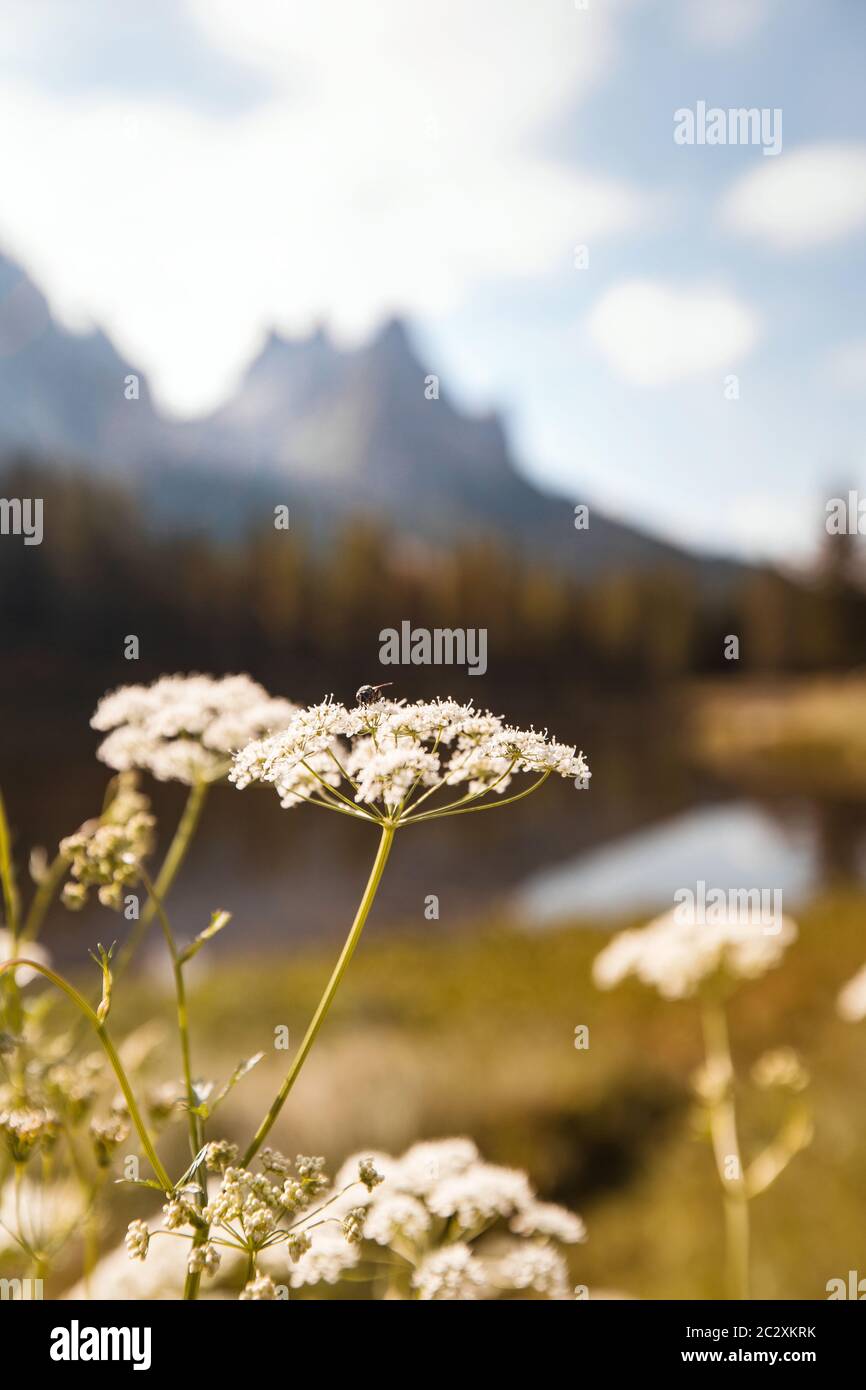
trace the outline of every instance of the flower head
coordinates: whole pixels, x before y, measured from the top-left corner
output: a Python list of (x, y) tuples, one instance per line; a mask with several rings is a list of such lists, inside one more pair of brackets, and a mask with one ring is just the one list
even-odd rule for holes
[(720, 916), (720, 920), (702, 920), (674, 909), (639, 929), (627, 930), (616, 935), (595, 960), (593, 974), (596, 985), (602, 989), (611, 988), (630, 975), (655, 988), (667, 999), (678, 999), (692, 995), (704, 981), (720, 973), (736, 978), (754, 979), (779, 963), (786, 948), (796, 938), (797, 928), (789, 918), (781, 918), (770, 927), (761, 922), (734, 914)]
[[(256, 781), (273, 784), (285, 808), (306, 800), (369, 820), (405, 823), (423, 815), (432, 817), (460, 809), (483, 809), (475, 803), (488, 793), (503, 794), (516, 774), (584, 778), (589, 775), (583, 755), (573, 747), (556, 743), (544, 732), (514, 729), (492, 714), (449, 699), (408, 703), (383, 699), (349, 708), (331, 699), (297, 712), (280, 732), (250, 742), (235, 758), (228, 779), (241, 789)], [(464, 792), (455, 802), (430, 802), (422, 814), (418, 808), (431, 797), (457, 787)]]
[(360, 1154), (347, 1159), (338, 1172), (332, 1192), (324, 1198), (323, 1212), (335, 1218), (349, 1246), (340, 1247), (336, 1232), (327, 1226), (311, 1231), (312, 1245), (292, 1274), (294, 1283), (337, 1282), (350, 1267), (355, 1278), (380, 1267), (382, 1246), (397, 1254), (403, 1296), (423, 1299), (494, 1298), (514, 1290), (526, 1290), (546, 1298), (564, 1297), (566, 1267), (560, 1247), (584, 1241), (587, 1233), (580, 1217), (564, 1208), (539, 1200), (525, 1173), (484, 1162), (471, 1139), (455, 1138), (416, 1143), (400, 1159), (381, 1153), (368, 1160), (384, 1180), (359, 1196), (354, 1175), (365, 1166)]
[(199, 1245), (194, 1245), (189, 1252), (187, 1266), (189, 1273), (205, 1273), (212, 1276), (219, 1267), (221, 1257), (219, 1251), (213, 1243), (208, 1240)]
[(516, 1241), (502, 1258), (491, 1265), (491, 1275), (497, 1286), (502, 1289), (536, 1293), (550, 1300), (563, 1300), (568, 1297), (568, 1270), (566, 1262), (561, 1253), (553, 1247), (533, 1241)]
[(125, 1239), (126, 1248), (131, 1259), (144, 1261), (147, 1255), (149, 1244), (149, 1231), (147, 1225), (143, 1220), (137, 1219), (129, 1224)]
[(277, 1299), (277, 1290), (273, 1280), (267, 1275), (259, 1275), (247, 1283), (239, 1296), (240, 1301), (272, 1301)]
[(90, 1132), (95, 1156), (98, 1166), (105, 1168), (110, 1167), (116, 1149), (125, 1141), (129, 1134), (129, 1127), (121, 1117), (113, 1115), (103, 1120), (95, 1117), (90, 1121)]
[(238, 1145), (223, 1139), (209, 1142), (206, 1148), (204, 1161), (206, 1166), (210, 1171), (219, 1172), (224, 1172), (226, 1168), (236, 1163), (238, 1156)]
[[(46, 965), (50, 964), (50, 957), (47, 951), (36, 942), (28, 942), (16, 951), (14, 939), (12, 933), (5, 928), (0, 928), (0, 964), (13, 958), (23, 956), (39, 964)], [(7, 972), (7, 976), (13, 974), (19, 987), (23, 986), (36, 978), (39, 973), (28, 966), (17, 966), (14, 971)]]
[(83, 824), (78, 831), (60, 841), (60, 852), (69, 862), (71, 878), (63, 888), (62, 901), (71, 911), (85, 907), (89, 889), (96, 886), (100, 903), (115, 910), (123, 906), (124, 889), (134, 886), (141, 874), (141, 861), (152, 851), (156, 821), (149, 811), (150, 801), (137, 789), (137, 774), (125, 771), (116, 778), (114, 795), (102, 815)]
[(474, 1254), (470, 1246), (460, 1242), (439, 1249), (425, 1257), (414, 1274), (412, 1282), (419, 1299), (425, 1301), (437, 1301), (450, 1300), (471, 1301), (480, 1299), (487, 1281), (483, 1264)]
[(287, 724), (297, 708), (285, 699), (273, 698), (246, 674), (219, 678), (194, 674), (163, 676), (150, 686), (136, 685), (122, 687), (101, 699), (91, 721), (91, 727), (107, 734), (97, 753), (101, 760), (117, 770), (139, 769), (148, 771), (159, 780), (174, 780), (189, 784), (218, 780), (226, 774), (232, 754), (251, 741)]
[(0, 1133), (4, 1136), (12, 1159), (17, 1164), (26, 1162), (37, 1147), (47, 1150), (53, 1146), (58, 1136), (58, 1117), (52, 1110), (25, 1107), (0, 1111)]
[(846, 984), (839, 993), (837, 1001), (837, 1012), (842, 1019), (848, 1022), (858, 1022), (866, 1017), (866, 964)]

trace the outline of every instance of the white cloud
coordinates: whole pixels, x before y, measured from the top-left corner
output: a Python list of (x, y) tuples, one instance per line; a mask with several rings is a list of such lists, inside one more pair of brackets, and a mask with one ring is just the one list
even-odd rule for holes
[(679, 22), (687, 37), (699, 47), (713, 49), (731, 47), (753, 37), (768, 21), (775, 7), (774, 0), (716, 0), (708, 4), (707, 0), (681, 0)]
[(344, 337), (358, 337), (391, 310), (430, 315), (449, 311), (485, 278), (534, 275), (567, 264), (573, 245), (626, 228), (641, 216), (643, 197), (622, 181), (584, 175), (541, 156), (538, 143), (544, 124), (607, 73), (613, 52), (609, 22), (601, 12), (581, 12), (556, 0), (437, 0), (379, 0), (371, 6), (352, 0), (251, 0), (188, 0), (207, 41), (261, 71), (266, 102), (232, 120), (174, 105), (101, 94), (78, 100), (18, 82), (0, 94), (0, 159), (4, 175), (0, 246), (21, 257), (69, 322), (94, 317), (150, 375), (162, 399), (180, 410), (202, 408), (220, 399), (270, 323), (298, 332), (324, 317)]
[(724, 289), (700, 286), (684, 288), (648, 280), (633, 280), (614, 286), (601, 297), (590, 314), (588, 325), (590, 336), (610, 366), (625, 379), (642, 386), (663, 386), (685, 378), (731, 369), (738, 359), (750, 351), (758, 337), (758, 320), (749, 306)]
[(729, 227), (740, 233), (753, 236), (782, 251), (795, 251), (825, 244), (842, 238), (866, 227), (866, 145), (824, 143), (804, 146), (773, 161), (763, 162), (733, 186), (722, 203), (722, 216)]

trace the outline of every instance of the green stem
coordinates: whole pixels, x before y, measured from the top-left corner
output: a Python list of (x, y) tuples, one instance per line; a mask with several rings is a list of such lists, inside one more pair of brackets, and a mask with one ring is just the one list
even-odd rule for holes
[(41, 963), (25, 958), (17, 958), (0, 963), (0, 974), (23, 965), (37, 971), (67, 995), (92, 1025), (114, 1071), (145, 1153), (164, 1191), (169, 1194), (173, 1189), (173, 1185), (155, 1150), (142, 1118), (130, 1084), (115, 1047), (102, 1021), (84, 997), (63, 977)]
[[(707, 1066), (714, 1096), (709, 1108), (711, 1133), (717, 1169), (723, 1192), (726, 1236), (726, 1257), (728, 1296), (734, 1300), (749, 1300), (749, 1255), (750, 1233), (748, 1202), (737, 1130), (734, 1090), (735, 1075), (724, 1006), (717, 1002), (703, 1001), (702, 1018)], [(733, 1160), (734, 1176), (729, 1175), (728, 1168)]]
[[(497, 809), (516, 802), (526, 797), (542, 786), (551, 774), (547, 770), (537, 781), (519, 793), (481, 805), (463, 805), (464, 798), (439, 810), (434, 810), (417, 815), (410, 814), (401, 821), (402, 826), (433, 819)], [(496, 784), (496, 782), (482, 792), (474, 794), (470, 799), (474, 800), (478, 796), (486, 795)]]
[(357, 945), (375, 898), (390, 852), (395, 832), (394, 825), (385, 824), (382, 828), (378, 851), (363, 896), (341, 953), (290, 1069), (273, 1102), (243, 1157), (242, 1164), (246, 1167), (258, 1151), (277, 1118), (297, 1078), (314, 1043)]
[(181, 818), (154, 884), (154, 893), (150, 895), (140, 918), (119, 955), (114, 973), (116, 981), (121, 978), (146, 934), (149, 926), (158, 910), (157, 903), (164, 902), (183, 863), (198, 825), (206, 799), (209, 786), (207, 782), (197, 782), (191, 787)]
[[(160, 922), (171, 960), (176, 998), (176, 1011), (184, 1080), (186, 1092), (189, 1140), (191, 1158), (195, 1159), (202, 1146), (203, 1136), (201, 1120), (195, 1112), (198, 1102), (193, 1083), (188, 1009), (182, 963), (171, 926), (156, 886), (151, 883), (145, 871), (140, 868), (141, 876)], [(197, 1297), (201, 1276), (200, 1272), (187, 1269), (183, 1298), (192, 1301)], [(206, 1203), (206, 1192), (200, 1170), (197, 1179), (199, 1189), (197, 1205), (200, 1211)], [(196, 1226), (193, 1246), (201, 1244), (207, 1233)]]
[(53, 900), (60, 885), (65, 877), (69, 862), (64, 855), (57, 853), (38, 886), (25, 919), (20, 939), (22, 943), (33, 941), (38, 935), (45, 915)]
[(12, 862), (11, 835), (3, 797), (0, 790), (0, 881), (2, 885), (5, 909), (6, 923), (16, 943), (18, 939), (20, 912), (20, 899)]
[[(20, 898), (12, 859), (11, 834), (2, 792), (0, 790), (0, 875), (4, 904), (5, 920), (12, 939), (11, 955), (16, 956), (18, 950), (20, 923)], [(21, 1031), (22, 1019), (21, 1000), (14, 972), (3, 982), (8, 1001), (8, 1014), (10, 1030), (16, 1035)]]

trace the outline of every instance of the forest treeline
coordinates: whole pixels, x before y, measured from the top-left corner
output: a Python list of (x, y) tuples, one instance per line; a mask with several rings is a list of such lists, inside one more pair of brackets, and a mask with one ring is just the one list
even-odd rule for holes
[[(325, 669), (339, 690), (379, 674), (379, 632), (408, 620), (416, 627), (487, 628), (489, 674), (500, 687), (546, 684), (623, 690), (731, 670), (729, 636), (739, 638), (738, 672), (775, 674), (851, 668), (866, 653), (866, 596), (840, 565), (798, 579), (767, 570), (744, 570), (742, 581), (713, 596), (673, 569), (650, 574), (623, 573), (583, 585), (544, 567), (543, 556), (529, 562), (492, 537), (434, 552), (421, 542), (397, 537), (361, 515), (346, 524), (330, 544), (314, 543), (296, 531), (265, 530), (230, 545), (194, 535), (162, 536), (151, 530), (131, 495), (112, 482), (17, 461), (0, 476), (0, 495), (44, 498), (44, 543), (25, 547), (20, 536), (0, 536), (0, 650), (6, 673), (50, 671), (115, 670), (127, 636), (139, 637), (138, 679), (173, 669), (250, 670), (264, 680), (293, 666), (294, 688), (315, 699)], [(400, 671), (401, 690), (411, 695), (429, 686), (429, 674), (410, 667)], [(476, 682), (456, 674), (448, 689), (471, 691)]]

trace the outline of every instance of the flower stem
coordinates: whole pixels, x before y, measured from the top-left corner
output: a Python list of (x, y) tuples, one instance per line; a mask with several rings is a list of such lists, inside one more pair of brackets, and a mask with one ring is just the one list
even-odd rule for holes
[(710, 1126), (717, 1169), (723, 1192), (726, 1236), (726, 1256), (728, 1296), (734, 1300), (749, 1300), (749, 1254), (750, 1232), (748, 1201), (738, 1137), (734, 1093), (735, 1073), (731, 1054), (725, 1010), (720, 1002), (703, 1001), (702, 1020), (708, 1072), (713, 1079), (716, 1095), (709, 1106)]
[[(203, 1131), (200, 1117), (195, 1112), (198, 1102), (193, 1083), (188, 1010), (182, 960), (160, 895), (140, 865), (141, 876), (160, 922), (171, 960), (175, 989), (177, 1022), (187, 1103), (189, 1141), (191, 1158), (195, 1159), (203, 1144)], [(201, 1276), (200, 1271), (187, 1269), (183, 1299), (192, 1300), (197, 1297)], [(200, 1211), (206, 1203), (206, 1189), (199, 1171), (197, 1205)], [(196, 1226), (194, 1246), (202, 1243), (207, 1233)]]
[[(17, 955), (20, 929), (20, 898), (12, 859), (11, 834), (3, 797), (0, 790), (0, 883), (3, 897), (5, 921), (11, 937), (11, 956)], [(21, 1000), (14, 971), (3, 983), (7, 998), (10, 1029), (14, 1034), (20, 1032), (22, 1024)]]
[(20, 938), (21, 943), (32, 941), (38, 936), (45, 915), (53, 900), (60, 885), (65, 877), (69, 862), (63, 854), (58, 853), (48, 868), (34, 895), (24, 923)]
[(341, 953), (290, 1069), (273, 1102), (243, 1157), (243, 1165), (247, 1166), (258, 1151), (278, 1116), (297, 1078), (314, 1043), (360, 938), (379, 886), (392, 845), (395, 829), (392, 825), (383, 825), (377, 854), (363, 895)]
[(149, 926), (158, 910), (157, 904), (165, 900), (183, 863), (199, 822), (209, 787), (208, 783), (199, 781), (191, 787), (181, 818), (154, 884), (154, 892), (150, 896), (140, 918), (119, 955), (114, 973), (116, 981), (121, 978), (147, 932)]
[(92, 1025), (106, 1054), (116, 1076), (143, 1148), (164, 1191), (169, 1194), (173, 1189), (173, 1185), (156, 1152), (143, 1121), (129, 1081), (118, 1054), (103, 1022), (82, 995), (63, 977), (41, 963), (24, 958), (17, 958), (0, 963), (0, 974), (23, 965), (40, 973), (68, 996)]
[(487, 794), (496, 783), (471, 797), (463, 798), (458, 802), (450, 803), (441, 809), (432, 810), (418, 815), (409, 815), (402, 820), (401, 824), (407, 825), (413, 823), (500, 808), (523, 799), (531, 794), (541, 786), (551, 774), (546, 770), (541, 777), (519, 793), (478, 806), (463, 804), (465, 802)]

